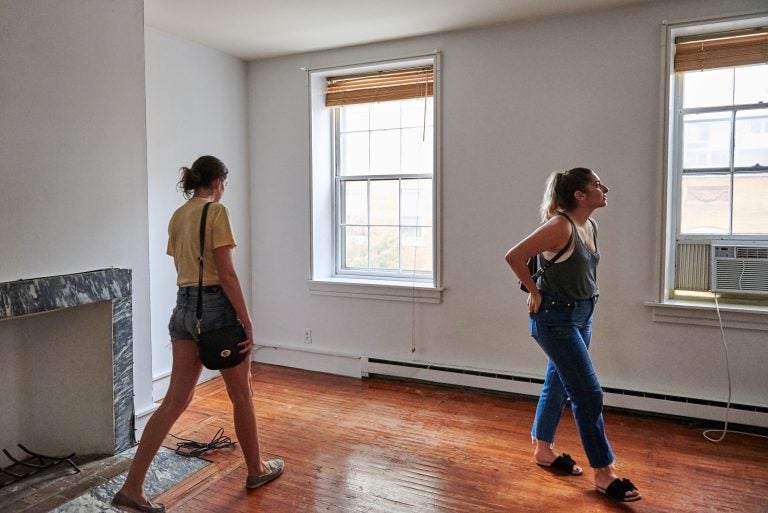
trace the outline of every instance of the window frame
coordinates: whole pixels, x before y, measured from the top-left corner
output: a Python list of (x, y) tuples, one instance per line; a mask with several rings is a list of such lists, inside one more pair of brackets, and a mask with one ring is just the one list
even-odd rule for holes
[[(760, 234), (681, 234), (681, 212), (683, 165), (683, 127), (682, 96), (683, 80), (676, 80), (674, 68), (675, 40), (678, 36), (699, 35), (768, 25), (768, 11), (725, 18), (703, 19), (664, 23), (662, 29), (662, 65), (661, 108), (662, 159), (661, 166), (663, 175), (660, 207), (662, 211), (660, 242), (658, 285), (658, 300), (644, 303), (659, 312), (658, 307), (675, 307), (671, 310), (664, 308), (663, 315), (652, 314), (655, 321), (691, 324), (702, 324), (695, 315), (691, 315), (692, 309), (716, 308), (713, 297), (694, 297), (690, 300), (675, 298), (676, 260), (676, 248), (678, 243), (693, 242), (701, 243), (723, 241), (729, 242), (764, 243), (768, 236)], [(763, 305), (764, 300), (739, 299), (735, 301), (723, 297), (720, 305), (735, 311), (743, 310), (752, 313), (767, 313), (768, 309)], [(733, 179), (735, 163), (731, 162), (730, 168), (722, 171)], [(744, 105), (731, 105), (731, 112), (741, 110)], [(759, 322), (760, 327), (768, 324), (768, 318)], [(732, 214), (729, 223), (729, 231), (732, 231)], [(732, 149), (734, 133), (732, 133), (730, 145)], [(692, 112), (697, 109), (685, 109)]]
[[(440, 52), (435, 52), (386, 60), (356, 63), (310, 69), (304, 68), (308, 75), (310, 151), (310, 255), (308, 282), (312, 294), (437, 303), (442, 302), (440, 226), (440, 110)], [(332, 125), (335, 109), (326, 107), (324, 100), (327, 77), (370, 71), (422, 66), (431, 65), (434, 71), (433, 100), (433, 156), (432, 191), (432, 277), (426, 280), (418, 276), (400, 277), (349, 272), (338, 273), (339, 250), (337, 231), (337, 200), (338, 196), (334, 157), (338, 149), (337, 135)], [(421, 175), (409, 175), (405, 178), (411, 178)]]

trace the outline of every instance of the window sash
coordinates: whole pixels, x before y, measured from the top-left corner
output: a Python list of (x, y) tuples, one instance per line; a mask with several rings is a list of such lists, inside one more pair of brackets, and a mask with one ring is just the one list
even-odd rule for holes
[[(672, 146), (677, 148), (676, 157), (677, 180), (676, 231), (677, 240), (702, 238), (706, 239), (759, 240), (768, 239), (768, 233), (756, 234), (734, 233), (734, 210), (739, 207), (734, 204), (734, 182), (736, 177), (764, 173), (768, 170), (768, 165), (739, 166), (735, 165), (736, 147), (736, 122), (738, 113), (753, 110), (764, 110), (768, 114), (768, 107), (763, 103), (744, 105), (728, 105), (685, 109), (678, 107), (676, 124), (678, 128), (675, 133), (675, 139)], [(728, 224), (727, 232), (697, 233), (683, 232), (682, 225), (683, 212), (682, 191), (684, 177), (704, 176), (717, 176), (728, 176), (729, 185)], [(702, 113), (728, 113), (728, 118), (730, 137), (728, 144), (728, 166), (696, 167), (684, 167), (684, 141), (685, 119), (686, 115)], [(683, 85), (684, 75), (678, 74), (674, 105), (683, 105)]]
[[(433, 174), (422, 174), (418, 175), (378, 175), (356, 176), (335, 176), (336, 215), (335, 220), (337, 245), (336, 274), (347, 276), (360, 276), (423, 281), (432, 281), (434, 273), (434, 237), (430, 236), (429, 243), (431, 247), (430, 256), (432, 271), (417, 270), (416, 259), (414, 254), (413, 268), (403, 268), (403, 230), (415, 230), (423, 233), (423, 229), (434, 230), (434, 220), (430, 223), (419, 223), (419, 214), (417, 206), (416, 213), (417, 222), (413, 224), (403, 224), (403, 191), (402, 182), (408, 181), (433, 180)], [(371, 207), (370, 184), (377, 181), (396, 181), (398, 185), (398, 198), (397, 223), (371, 223)], [(397, 246), (398, 262), (397, 268), (387, 269), (373, 267), (371, 263), (371, 228), (393, 228), (397, 229), (398, 248)], [(366, 218), (364, 222), (347, 223), (345, 218), (346, 212), (345, 197), (343, 191), (345, 183), (366, 183)], [(357, 267), (345, 265), (347, 248), (346, 239), (346, 231), (348, 227), (358, 227), (366, 229), (367, 249), (366, 265)], [(432, 196), (433, 185), (429, 189)]]

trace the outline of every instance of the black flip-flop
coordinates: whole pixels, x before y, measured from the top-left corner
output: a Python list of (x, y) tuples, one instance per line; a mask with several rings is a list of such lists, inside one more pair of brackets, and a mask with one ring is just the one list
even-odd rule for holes
[(639, 492), (632, 482), (628, 479), (618, 479), (613, 480), (607, 488), (596, 487), (597, 491), (604, 494), (609, 497), (620, 502), (631, 502), (639, 500), (642, 498), (640, 494), (627, 496), (627, 492), (635, 491)]
[(536, 461), (539, 466), (550, 469), (563, 472), (569, 475), (582, 475), (583, 471), (574, 472), (574, 470), (577, 465), (570, 455), (563, 453), (550, 463), (548, 464)]

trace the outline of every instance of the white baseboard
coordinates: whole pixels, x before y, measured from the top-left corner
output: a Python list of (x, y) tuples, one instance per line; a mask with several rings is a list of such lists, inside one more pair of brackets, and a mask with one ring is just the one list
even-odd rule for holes
[[(441, 384), (477, 388), (537, 397), (541, 389), (541, 378), (503, 375), (469, 369), (450, 369), (442, 366), (422, 364), (413, 365), (407, 362), (389, 362), (365, 358), (363, 362), (363, 376), (378, 375), (425, 381)], [(726, 409), (722, 401), (712, 401), (713, 404), (698, 404), (705, 401), (670, 396), (662, 397), (652, 397), (658, 395), (612, 389), (607, 389), (604, 395), (605, 406), (620, 408), (642, 412), (716, 421), (725, 421)], [(754, 411), (745, 405), (734, 405), (728, 412), (728, 418), (730, 423), (768, 428), (768, 414), (765, 407), (755, 407)]]
[[(360, 378), (371, 374), (424, 381), (438, 384), (460, 386), (537, 397), (541, 389), (541, 378), (518, 376), (503, 376), (489, 372), (478, 372), (472, 369), (451, 369), (435, 365), (422, 364), (410, 366), (405, 362), (382, 363), (362, 356), (324, 350), (305, 345), (296, 346), (259, 344), (254, 347), (252, 361), (351, 377)], [(646, 394), (609, 388), (603, 397), (606, 406), (651, 413), (717, 421), (725, 421), (726, 410), (721, 401), (711, 401), (716, 404), (700, 404), (699, 400), (674, 397), (660, 398), (653, 394)], [(737, 405), (728, 411), (728, 418), (731, 423), (768, 428), (768, 414), (765, 407), (756, 407), (754, 412), (743, 405)], [(155, 410), (156, 406), (136, 415), (137, 438), (142, 431), (147, 418)], [(164, 397), (169, 376), (158, 376), (153, 384), (153, 396), (158, 398), (157, 391), (161, 390)], [(211, 371), (214, 375), (200, 380), (210, 379), (219, 373)]]
[(310, 346), (295, 346), (258, 344), (254, 346), (253, 360), (257, 362), (284, 366), (357, 378), (362, 376), (361, 366), (362, 356), (317, 349)]

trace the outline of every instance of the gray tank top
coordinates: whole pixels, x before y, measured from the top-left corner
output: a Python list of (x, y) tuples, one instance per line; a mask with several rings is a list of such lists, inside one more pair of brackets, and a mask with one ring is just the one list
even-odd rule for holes
[[(566, 260), (554, 263), (548, 267), (546, 271), (538, 280), (538, 287), (543, 293), (579, 300), (589, 299), (599, 294), (596, 277), (596, 270), (600, 257), (599, 251), (597, 250), (596, 229), (594, 222), (590, 218), (595, 236), (594, 241), (596, 252), (592, 253), (583, 242), (576, 232), (574, 233), (575, 245), (573, 252)], [(542, 264), (549, 261), (539, 254)]]

